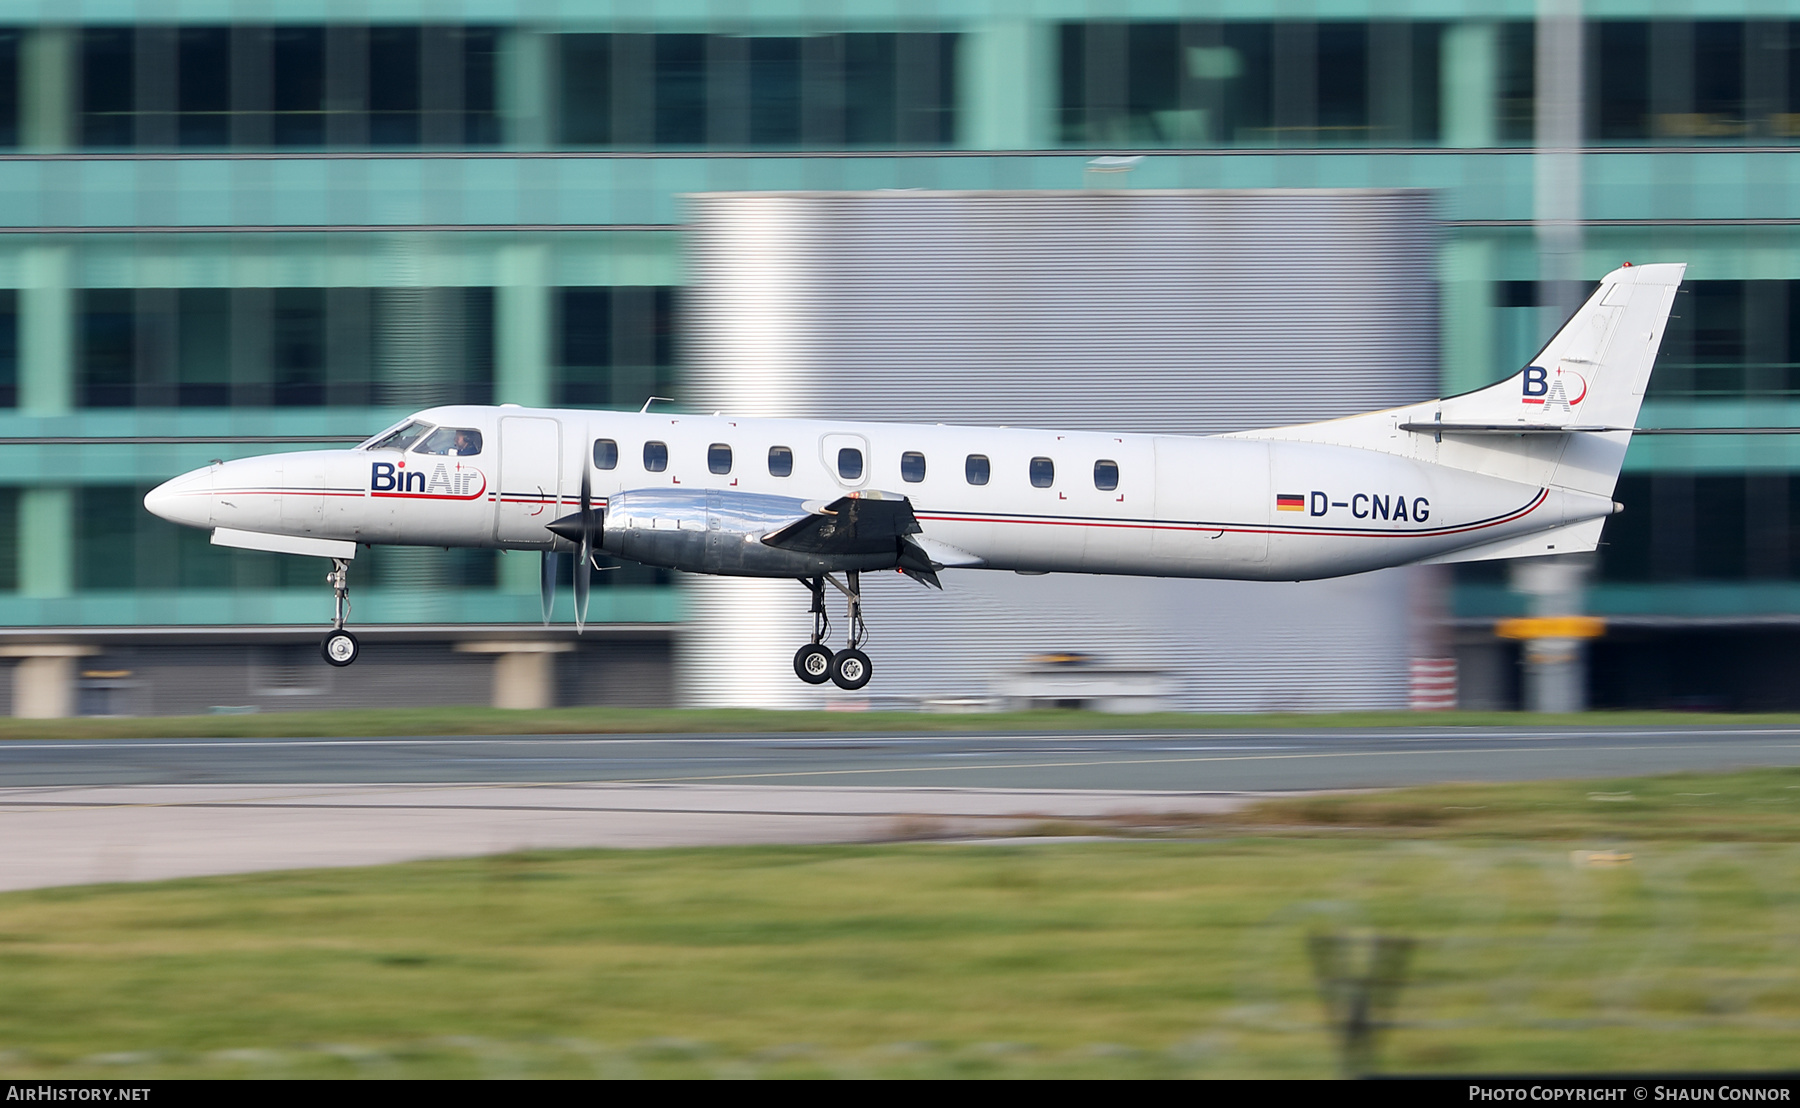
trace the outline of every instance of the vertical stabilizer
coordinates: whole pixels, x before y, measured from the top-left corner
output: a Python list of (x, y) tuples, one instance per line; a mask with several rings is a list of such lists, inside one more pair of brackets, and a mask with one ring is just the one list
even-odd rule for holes
[(1317, 424), (1243, 433), (1245, 437), (1304, 440), (1373, 449), (1542, 487), (1555, 487), (1611, 497), (1686, 264), (1624, 266), (1606, 275), (1590, 297), (1528, 366), (1495, 385), (1445, 399)]
[(1442, 401), (1443, 422), (1456, 423), (1633, 427), (1677, 288), (1686, 268), (1682, 263), (1622, 267), (1606, 275), (1592, 295), (1528, 366), (1504, 382)]
[[(1624, 428), (1618, 431), (1574, 431), (1545, 443), (1526, 443), (1538, 434), (1500, 440), (1522, 454), (1532, 453), (1553, 464), (1541, 483), (1606, 496), (1612, 494), (1643, 399), (1685, 264), (1625, 266), (1606, 275), (1594, 293), (1527, 367), (1498, 385), (1442, 401), (1441, 422), (1507, 426)], [(1442, 457), (1443, 464), (1459, 465), (1457, 449)], [(1491, 438), (1481, 446), (1484, 452), (1498, 445)], [(1545, 446), (1555, 447), (1549, 455), (1540, 454)]]

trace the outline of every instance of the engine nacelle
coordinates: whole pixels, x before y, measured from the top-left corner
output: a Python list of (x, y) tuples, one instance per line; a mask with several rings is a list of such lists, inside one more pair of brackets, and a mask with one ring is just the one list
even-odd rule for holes
[(609, 498), (604, 515), (601, 546), (606, 553), (649, 565), (699, 573), (773, 577), (801, 577), (833, 572), (891, 569), (900, 565), (901, 552), (897, 543), (878, 551), (851, 553), (817, 553), (778, 548), (762, 541), (767, 536), (813, 514), (802, 499), (773, 495), (702, 489), (641, 489), (622, 492)]

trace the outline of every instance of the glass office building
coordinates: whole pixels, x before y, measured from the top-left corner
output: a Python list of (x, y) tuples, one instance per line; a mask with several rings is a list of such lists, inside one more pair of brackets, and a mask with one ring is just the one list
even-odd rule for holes
[[(76, 6), (13, 3), (0, 37), (0, 627), (16, 657), (38, 642), (80, 645), (86, 710), (162, 710), (131, 691), (133, 642), (269, 650), (264, 692), (292, 683), (331, 600), (315, 561), (225, 550), (140, 510), (145, 488), (218, 455), (273, 448), (217, 442), (237, 437), (355, 439), (418, 407), (455, 400), (629, 407), (682, 392), (683, 193), (735, 190), (1404, 187), (1434, 189), (1441, 221), (1442, 388), (1455, 392), (1505, 376), (1532, 356), (1572, 286), (1626, 261), (1687, 260), (1692, 267), (1640, 425), (1793, 426), (1800, 411), (1800, 7), (1713, 0), (1537, 5), (1499, 0), (1313, 3), (1306, 19), (1272, 18), (1262, 3), (954, 1), (923, 6), (837, 0), (813, 4), (366, 3), (355, 22), (326, 2), (159, 4), (96, 0)], [(1594, 653), (1592, 697), (1599, 705), (1794, 706), (1786, 672), (1800, 657), (1800, 442), (1786, 435), (1639, 438), (1584, 602), (1613, 628)], [(358, 559), (351, 573), (356, 626), (412, 628), (419, 643), (538, 623), (538, 565), (534, 555), (381, 549)], [(632, 567), (596, 578), (594, 648), (666, 656), (683, 608), (671, 575)], [(1501, 565), (1475, 565), (1456, 576), (1453, 611), (1472, 663), (1491, 647), (1490, 620), (1524, 610)], [(1510, 698), (1506, 666), (1492, 667), (1470, 696)], [(569, 675), (560, 700), (626, 696)], [(1096, 154), (1144, 154), (1128, 173), (1094, 173)], [(633, 695), (667, 699), (653, 680)]]

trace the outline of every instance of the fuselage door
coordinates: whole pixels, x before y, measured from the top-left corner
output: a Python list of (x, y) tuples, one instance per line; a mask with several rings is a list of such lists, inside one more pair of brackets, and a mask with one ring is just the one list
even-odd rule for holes
[(846, 489), (860, 489), (868, 483), (872, 461), (867, 440), (861, 434), (833, 433), (821, 436), (821, 460), (827, 472), (838, 485)]
[(504, 416), (500, 419), (499, 505), (496, 520), (496, 539), (503, 543), (547, 546), (555, 539), (545, 526), (561, 516), (560, 423), (555, 418)]
[(1154, 444), (1156, 463), (1155, 510), (1156, 524), (1151, 543), (1152, 557), (1160, 564), (1222, 577), (1251, 576), (1250, 570), (1269, 559), (1269, 446), (1264, 441), (1180, 436), (1157, 436)]

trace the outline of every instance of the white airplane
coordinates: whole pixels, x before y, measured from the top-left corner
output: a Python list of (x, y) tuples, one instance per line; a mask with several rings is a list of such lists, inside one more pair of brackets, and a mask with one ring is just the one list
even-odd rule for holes
[[(794, 658), (800, 679), (858, 690), (869, 681), (859, 574), (893, 569), (933, 587), (944, 568), (1293, 581), (1331, 577), (1389, 567), (1592, 551), (1617, 504), (1611, 498), (1684, 265), (1662, 264), (1615, 269), (1529, 366), (1501, 383), (1458, 396), (1314, 424), (1204, 437), (670, 414), (458, 405), (424, 410), (352, 449), (276, 454), (215, 463), (165, 482), (145, 496), (146, 509), (176, 523), (211, 529), (214, 544), (331, 559), (335, 614), (321, 654), (336, 667), (355, 661), (359, 642), (345, 627), (348, 565), (360, 543), (542, 551), (545, 622), (554, 600), (556, 553), (575, 553), (576, 629), (585, 621), (590, 569), (600, 554), (693, 573), (796, 578), (810, 589), (815, 632)], [(828, 649), (827, 582), (847, 596), (847, 647)]]

